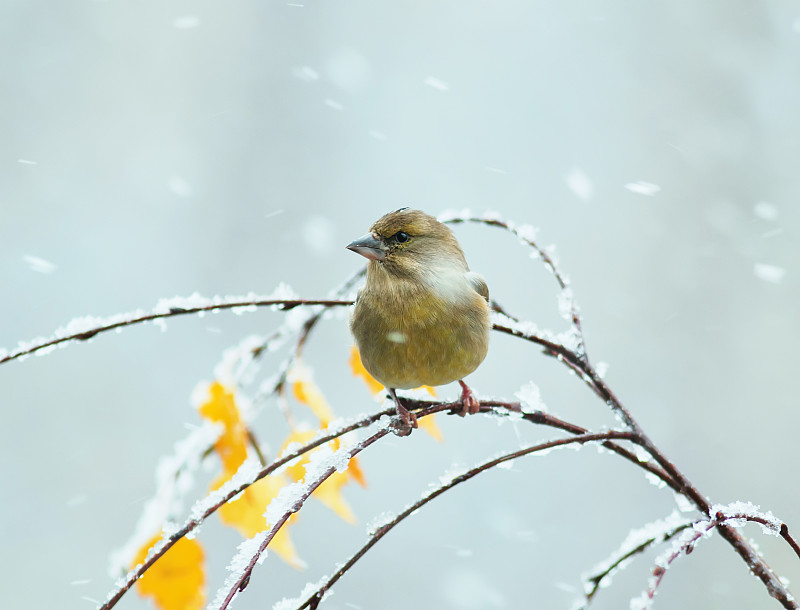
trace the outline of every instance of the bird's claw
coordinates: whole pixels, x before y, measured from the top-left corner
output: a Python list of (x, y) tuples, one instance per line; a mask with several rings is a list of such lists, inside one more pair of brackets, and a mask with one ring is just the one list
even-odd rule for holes
[(477, 414), (480, 410), (480, 403), (471, 390), (463, 381), (459, 380), (459, 384), (461, 385), (462, 389), (461, 402), (462, 400), (462, 409), (459, 414), (462, 417), (468, 414)]
[(418, 423), (416, 415), (407, 409), (401, 402), (393, 391), (392, 395), (395, 400), (396, 406), (397, 417), (393, 423), (393, 427), (396, 435), (401, 437), (410, 435), (413, 429), (418, 428)]
[(403, 407), (397, 409), (398, 418), (394, 421), (393, 425), (396, 435), (401, 437), (410, 435), (413, 429), (418, 428), (417, 416)]

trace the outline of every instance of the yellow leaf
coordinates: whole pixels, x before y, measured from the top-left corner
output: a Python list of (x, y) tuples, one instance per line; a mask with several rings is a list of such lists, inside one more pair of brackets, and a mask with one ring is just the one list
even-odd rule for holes
[[(233, 393), (217, 381), (209, 387), (210, 399), (199, 407), (200, 414), (211, 421), (218, 422), (224, 426), (223, 432), (215, 443), (214, 447), (222, 462), (224, 472), (211, 483), (210, 491), (216, 490), (232, 477), (247, 457), (247, 445), (248, 441), (247, 428), (241, 418)], [(274, 476), (267, 476), (250, 486), (234, 500), (223, 505), (217, 512), (223, 523), (236, 529), (247, 539), (268, 528), (264, 514), (266, 507), (288, 481), (284, 477)], [(288, 527), (295, 518), (294, 514), (276, 534), (268, 548), (295, 568), (303, 568), (304, 564), (297, 554), (289, 533)]]
[(364, 474), (357, 457), (352, 457), (349, 462), (347, 471), (346, 471), (349, 476), (354, 480), (363, 488), (367, 488), (367, 483)]
[[(197, 540), (182, 538), (159, 559), (147, 571), (136, 583), (138, 593), (144, 597), (151, 597), (158, 610), (201, 610), (206, 602), (205, 588), (204, 559), (203, 549)], [(131, 565), (132, 569), (145, 561), (148, 551), (162, 538), (160, 533), (146, 543), (137, 553)]]
[(247, 428), (241, 418), (233, 393), (220, 383), (216, 381), (209, 387), (210, 399), (199, 407), (199, 413), (208, 420), (220, 423), (224, 426), (223, 432), (215, 443), (214, 447), (223, 464), (223, 470), (235, 472), (246, 459), (247, 455)]
[[(246, 538), (250, 538), (265, 529), (267, 524), (263, 515), (268, 504), (285, 484), (285, 480), (275, 476), (267, 476), (251, 485), (235, 499), (224, 504), (217, 512), (221, 521), (225, 524), (235, 528)], [(224, 473), (211, 483), (210, 491), (214, 491), (230, 479), (229, 473)]]
[(292, 380), (292, 390), (295, 397), (299, 402), (308, 406), (321, 422), (321, 427), (326, 427), (329, 422), (333, 420), (333, 412), (327, 401), (321, 391), (313, 381), (309, 370), (305, 368), (302, 364), (296, 363), (288, 377)]
[(435, 413), (426, 417), (418, 419), (418, 423), (419, 427), (429, 434), (432, 438), (438, 442), (443, 442), (443, 435), (435, 419)]
[[(285, 471), (288, 476), (294, 481), (302, 481), (305, 476), (305, 466), (309, 461), (311, 451), (304, 454), (294, 463), (288, 466)], [(303, 432), (297, 431), (292, 431), (287, 438), (278, 454), (279, 456), (283, 454), (288, 446), (293, 443), (304, 446), (316, 435), (316, 431), (307, 431)]]
[[(357, 457), (353, 456), (348, 462), (347, 475), (358, 483), (362, 488), (366, 488), (367, 486), (366, 480)], [(337, 451), (340, 447), (340, 438), (338, 437), (333, 439), (328, 443), (333, 451)]]
[(358, 348), (354, 344), (351, 348), (351, 353), (348, 361), (353, 375), (362, 379), (367, 386), (368, 390), (374, 395), (379, 394), (384, 388), (384, 386), (374, 379), (371, 374), (367, 371), (363, 365)]
[(424, 385), (417, 389), (422, 389), (427, 391), (431, 396), (435, 398), (437, 395), (435, 388), (431, 386), (427, 385)]
[[(341, 494), (341, 488), (352, 479), (358, 482), (362, 487), (366, 487), (366, 480), (356, 457), (350, 459), (347, 470), (343, 472), (335, 472), (312, 493), (312, 497), (320, 501), (347, 522), (352, 523), (356, 521), (355, 516)], [(300, 481), (304, 479), (306, 474), (305, 467), (310, 461), (310, 455), (318, 448), (304, 454), (295, 464), (287, 467), (285, 472), (293, 481)], [(305, 445), (316, 435), (316, 431), (292, 431), (279, 452), (280, 456), (290, 444), (295, 443)], [(335, 452), (340, 446), (339, 439), (335, 439), (327, 444)]]
[(356, 517), (352, 510), (345, 500), (341, 492), (341, 488), (347, 484), (350, 478), (346, 472), (335, 472), (313, 492), (312, 496), (336, 513), (342, 519), (351, 524), (356, 524)]
[[(287, 482), (283, 477), (268, 475), (250, 486), (235, 499), (223, 505), (217, 512), (221, 521), (225, 524), (235, 528), (246, 538), (250, 538), (269, 527), (264, 516), (265, 511), (270, 502)], [(281, 559), (300, 570), (305, 565), (297, 554), (289, 533), (288, 527), (296, 517), (292, 516), (278, 532), (270, 543), (268, 550), (275, 552)], [(226, 482), (232, 475), (228, 473), (224, 473), (212, 482), (210, 491), (215, 490)]]

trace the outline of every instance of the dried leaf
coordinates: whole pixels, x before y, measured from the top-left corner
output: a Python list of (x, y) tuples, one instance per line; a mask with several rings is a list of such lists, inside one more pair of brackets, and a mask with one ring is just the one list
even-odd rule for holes
[(216, 380), (209, 388), (210, 399), (198, 408), (200, 415), (211, 421), (221, 423), (225, 429), (215, 443), (214, 448), (221, 460), (225, 471), (235, 472), (246, 459), (247, 455), (247, 427), (241, 419), (240, 413), (235, 401), (234, 393)]
[[(264, 512), (271, 501), (288, 482), (284, 477), (269, 475), (247, 488), (242, 494), (235, 499), (223, 505), (217, 512), (221, 521), (225, 524), (235, 528), (246, 538), (250, 538), (269, 527), (264, 516)], [(289, 526), (296, 520), (296, 516), (292, 516), (278, 532), (270, 543), (268, 550), (275, 552), (279, 557), (292, 566), (298, 569), (305, 567), (304, 562), (299, 558), (289, 533)], [(215, 490), (227, 481), (232, 475), (225, 473), (212, 482), (210, 491)]]
[[(246, 426), (242, 420), (233, 393), (217, 381), (209, 387), (210, 399), (199, 407), (199, 411), (202, 416), (212, 421), (220, 423), (225, 427), (214, 447), (222, 462), (224, 472), (211, 483), (210, 491), (216, 490), (233, 476), (247, 457), (248, 438)], [(234, 500), (223, 505), (218, 511), (219, 518), (223, 523), (236, 529), (247, 539), (268, 528), (264, 513), (269, 503), (288, 481), (284, 477), (268, 476), (250, 486)], [(269, 549), (295, 568), (303, 568), (304, 564), (297, 554), (289, 533), (288, 527), (294, 520), (294, 515), (278, 532), (271, 542)]]
[[(353, 524), (356, 520), (355, 515), (343, 497), (340, 489), (351, 480), (358, 482), (362, 487), (366, 487), (366, 481), (357, 458), (353, 457), (349, 461), (347, 470), (343, 472), (336, 472), (313, 492), (311, 497), (315, 498), (332, 510), (345, 521)], [(286, 468), (287, 475), (295, 481), (302, 481), (306, 474), (305, 466), (309, 463), (311, 454), (321, 448), (317, 448), (305, 454), (295, 463)], [(315, 431), (293, 431), (286, 440), (279, 454), (283, 453), (288, 446), (293, 443), (305, 445), (318, 433)], [(335, 439), (327, 444), (333, 452), (340, 448), (339, 439)]]
[(443, 442), (443, 435), (435, 418), (435, 413), (426, 417), (418, 419), (418, 423), (419, 427), (429, 434), (432, 438), (438, 442)]
[(293, 394), (300, 403), (307, 405), (318, 418), (320, 422), (321, 427), (326, 427), (329, 422), (333, 420), (333, 411), (321, 391), (313, 381), (310, 370), (306, 368), (300, 363), (296, 363), (288, 377), (293, 381), (291, 385)]
[[(144, 597), (150, 597), (159, 610), (201, 610), (206, 603), (204, 563), (204, 554), (200, 543), (194, 539), (182, 538), (148, 569), (144, 575), (137, 581), (136, 586), (139, 594)], [(157, 534), (138, 551), (131, 564), (132, 569), (145, 561), (149, 550), (162, 539), (162, 534)]]
[(349, 462), (348, 467), (346, 473), (363, 488), (367, 488), (367, 483), (364, 474), (357, 457), (352, 457)]
[(351, 524), (355, 524), (357, 520), (355, 515), (349, 505), (345, 500), (341, 491), (341, 488), (348, 483), (351, 477), (345, 472), (335, 472), (313, 492), (312, 496), (336, 513), (341, 518), (345, 521)]
[(383, 385), (373, 378), (363, 365), (358, 348), (354, 344), (351, 349), (350, 357), (348, 361), (353, 375), (362, 379), (367, 386), (368, 390), (374, 395), (378, 394), (384, 389)]

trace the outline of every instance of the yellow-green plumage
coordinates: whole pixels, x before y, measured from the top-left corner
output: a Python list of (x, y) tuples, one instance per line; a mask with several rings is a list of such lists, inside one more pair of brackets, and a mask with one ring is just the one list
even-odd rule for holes
[[(491, 325), (489, 320), (488, 289), (480, 276), (470, 272), (460, 247), (449, 228), (420, 211), (404, 209), (385, 215), (371, 227), (371, 240), (365, 236), (374, 249), (365, 253), (352, 247), (372, 260), (368, 263), (366, 284), (359, 294), (351, 322), (351, 327), (365, 367), (377, 380), (387, 387), (404, 389), (427, 385), (441, 385), (460, 380), (475, 370), (486, 356)], [(396, 237), (401, 232), (407, 235), (407, 241), (400, 243)]]

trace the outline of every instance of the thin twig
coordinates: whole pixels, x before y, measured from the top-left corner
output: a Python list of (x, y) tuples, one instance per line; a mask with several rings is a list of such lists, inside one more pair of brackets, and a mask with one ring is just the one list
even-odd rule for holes
[[(495, 329), (541, 345), (546, 353), (556, 358), (581, 377), (586, 384), (622, 419), (630, 432), (659, 466), (640, 462), (634, 455), (621, 447), (612, 450), (658, 476), (678, 492), (693, 502), (698, 509), (711, 519), (711, 504), (678, 468), (664, 455), (644, 432), (628, 410), (590, 364), (586, 356), (579, 313), (574, 301), (570, 297), (571, 315), (574, 329), (578, 336), (578, 345), (574, 351), (557, 342), (503, 325), (495, 325)], [(69, 342), (89, 340), (98, 334), (128, 326), (176, 316), (228, 309), (244, 309), (268, 306), (288, 310), (300, 306), (321, 306), (325, 308), (352, 305), (348, 300), (310, 300), (250, 299), (238, 301), (222, 301), (196, 307), (178, 308), (138, 315), (106, 323), (96, 327), (62, 336), (59, 330), (54, 337), (32, 345), (23, 346), (0, 358), (0, 364)], [(799, 608), (787, 589), (753, 548), (735, 530), (723, 521), (716, 526), (722, 537), (730, 543), (768, 590), (785, 608), (795, 609)], [(569, 283), (557, 268), (554, 258), (510, 224), (494, 218), (461, 218), (451, 222), (474, 222), (502, 228), (513, 233), (536, 250), (563, 290), (567, 291)], [(226, 498), (200, 518), (191, 520), (182, 530), (174, 535), (140, 568), (141, 573), (178, 540), (194, 528), (230, 498)], [(129, 579), (111, 600), (100, 608), (110, 608), (141, 574)], [(780, 532), (796, 553), (800, 554), (800, 546), (788, 534), (788, 529), (784, 526)], [(317, 312), (300, 340), (299, 349), (321, 314)], [(329, 435), (304, 448), (298, 455), (334, 438)], [(275, 462), (260, 472), (256, 480), (261, 478), (282, 464)], [(231, 498), (248, 486), (244, 485), (231, 493)], [(390, 414), (391, 409), (376, 415)], [(448, 409), (440, 404), (439, 411)], [(287, 456), (287, 461), (297, 456)]]
[(608, 431), (603, 433), (583, 434), (576, 436), (546, 442), (512, 452), (485, 462), (459, 475), (432, 491), (371, 533), (370, 538), (356, 553), (352, 555), (344, 565), (301, 605), (296, 610), (301, 610), (308, 608), (315, 610), (324, 596), (341, 577), (382, 538), (394, 527), (423, 506), (452, 488), (498, 465), (518, 458), (527, 455), (549, 449), (574, 444), (583, 444), (591, 442), (618, 440), (637, 441), (631, 432)]
[(138, 315), (108, 324), (103, 324), (87, 330), (49, 339), (41, 343), (17, 349), (0, 358), (0, 365), (37, 352), (41, 350), (72, 341), (87, 341), (99, 334), (124, 327), (172, 317), (223, 310), (240, 308), (244, 310), (254, 307), (277, 307), (284, 312), (300, 306), (317, 306), (332, 307), (353, 305), (353, 301), (331, 300), (279, 299), (272, 299), (262, 300), (256, 300), (228, 301), (195, 307), (179, 308), (172, 308), (167, 311)]
[[(315, 490), (336, 471), (336, 466), (330, 466), (309, 484), (305, 486), (303, 491), (292, 505), (275, 521), (259, 546), (255, 554), (251, 557), (242, 573), (235, 579), (218, 610), (226, 610), (235, 596), (246, 587), (249, 582), (252, 572), (262, 555), (274, 537), (291, 515), (298, 511)], [(385, 436), (392, 432), (387, 426), (379, 430), (365, 440), (346, 450), (339, 450), (345, 452), (350, 459)]]
[(246, 435), (251, 447), (253, 448), (262, 467), (265, 467), (267, 464), (266, 459), (256, 438), (254, 434), (248, 426), (246, 429)]
[[(108, 610), (114, 607), (121, 598), (144, 573), (161, 557), (182, 538), (197, 528), (211, 515), (226, 503), (245, 490), (254, 483), (262, 479), (287, 463), (324, 444), (347, 433), (369, 425), (377, 421), (382, 417), (389, 416), (395, 412), (394, 407), (367, 416), (334, 432), (319, 437), (293, 452), (285, 455), (263, 468), (249, 481), (230, 491), (196, 517), (189, 519), (180, 530), (174, 533), (151, 555), (140, 565), (129, 573), (125, 580), (109, 598), (107, 602), (101, 606), (99, 610)], [(442, 405), (441, 410), (446, 410), (451, 405)]]
[[(668, 568), (681, 555), (691, 553), (699, 539), (708, 534), (715, 528), (719, 529), (729, 521), (746, 521), (756, 523), (773, 530), (774, 523), (763, 517), (746, 513), (724, 514), (718, 511), (713, 519), (696, 521), (692, 526), (694, 531), (684, 542), (677, 547), (663, 560), (657, 560), (652, 576), (653, 580), (644, 595), (648, 600), (652, 600), (658, 589)], [(781, 524), (779, 533), (797, 552), (800, 559), (800, 553), (796, 550), (797, 544), (788, 534), (788, 527), (786, 533), (788, 537), (783, 536), (785, 524)], [(634, 607), (632, 602), (631, 607)]]
[[(99, 610), (110, 610), (143, 574), (178, 541), (194, 530), (223, 505), (259, 480), (270, 474), (285, 464), (326, 443), (347, 433), (372, 425), (382, 417), (394, 415), (396, 409), (392, 407), (364, 417), (327, 435), (321, 436), (261, 469), (252, 479), (232, 490), (197, 516), (187, 521), (181, 529), (174, 533), (146, 559), (146, 561), (128, 574), (124, 582), (109, 598)], [(481, 405), (481, 412), (489, 414), (503, 415), (503, 411), (521, 414), (522, 419), (537, 425), (543, 425), (564, 431), (574, 435), (583, 435), (589, 432), (584, 428), (540, 411), (522, 413), (521, 403), (490, 400), (482, 400)], [(421, 417), (439, 412), (460, 413), (461, 402), (440, 402), (424, 401), (406, 398), (406, 404)], [(608, 439), (602, 445), (661, 479), (669, 486), (675, 485), (668, 475), (655, 465), (640, 461), (632, 452)]]
[[(476, 223), (503, 229), (513, 234), (519, 239), (534, 249), (546, 267), (554, 277), (562, 291), (569, 290), (569, 282), (559, 269), (554, 259), (546, 250), (534, 242), (532, 238), (524, 234), (513, 224), (494, 217), (474, 217), (449, 219), (445, 222), (456, 224), (466, 222)], [(581, 358), (585, 358), (585, 344), (581, 320), (578, 308), (574, 300), (570, 298), (570, 313), (572, 324), (576, 331), (578, 338), (578, 352)]]
[(678, 526), (666, 533), (661, 537), (650, 537), (635, 547), (630, 549), (618, 556), (601, 571), (585, 579), (592, 585), (585, 593), (585, 603), (577, 608), (580, 610), (585, 610), (591, 602), (596, 594), (601, 589), (601, 585), (606, 578), (620, 568), (623, 563), (634, 556), (642, 553), (656, 542), (664, 542), (670, 540), (683, 531), (692, 526), (692, 523), (685, 523)]
[[(612, 410), (620, 416), (628, 428), (642, 440), (642, 446), (670, 476), (678, 486), (679, 492), (693, 502), (700, 511), (710, 517), (711, 504), (690, 481), (657, 447), (626, 408), (591, 365), (586, 357), (579, 316), (574, 301), (572, 301), (573, 324), (577, 330), (579, 339), (578, 352), (573, 352), (564, 346), (508, 328), (495, 328), (522, 337), (546, 347), (546, 352), (554, 356), (580, 375), (584, 382), (597, 393)], [(720, 534), (737, 552), (766, 587), (769, 593), (788, 609), (796, 609), (800, 608), (786, 587), (774, 573), (757, 551), (732, 528), (723, 523), (719, 527)], [(510, 224), (495, 218), (477, 218), (457, 219), (453, 222), (475, 222), (506, 229), (524, 240), (537, 250), (548, 269), (553, 273), (562, 289), (566, 289), (568, 284), (555, 263), (542, 248), (523, 236)]]
[[(555, 356), (573, 370), (577, 371), (586, 384), (608, 405), (621, 417), (624, 422), (642, 441), (641, 445), (677, 485), (673, 488), (691, 501), (703, 514), (710, 517), (711, 505), (709, 501), (669, 459), (662, 453), (591, 365), (576, 354), (563, 346), (549, 341), (541, 337), (503, 326), (495, 325), (495, 329), (546, 347), (546, 352)], [(781, 603), (785, 609), (796, 610), (800, 607), (786, 587), (754, 548), (733, 528), (724, 523), (718, 527), (721, 536), (729, 543), (766, 587), (769, 594)]]

